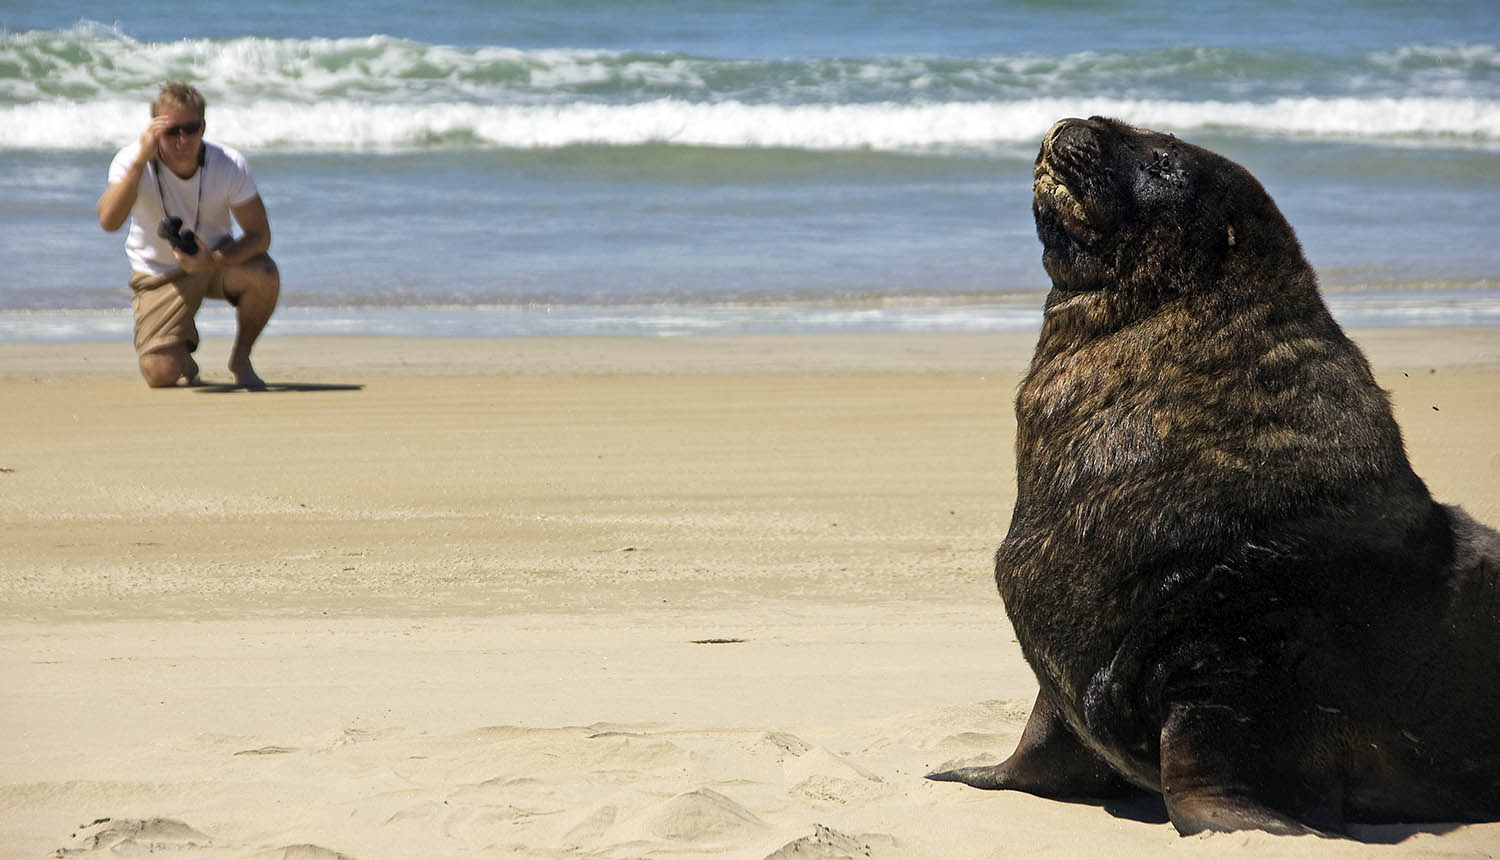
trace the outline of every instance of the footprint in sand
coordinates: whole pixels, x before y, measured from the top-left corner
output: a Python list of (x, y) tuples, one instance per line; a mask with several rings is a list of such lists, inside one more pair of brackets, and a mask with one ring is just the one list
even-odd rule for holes
[(823, 804), (843, 805), (873, 799), (885, 790), (883, 780), (872, 772), (821, 747), (814, 747), (784, 766), (790, 793)]
[(603, 839), (615, 821), (620, 811), (613, 805), (604, 805), (593, 810), (581, 821), (569, 829), (562, 839), (561, 847), (566, 850), (574, 850), (594, 844)]
[[(83, 857), (95, 855), (120, 856), (168, 855), (186, 860), (223, 856), (224, 846), (215, 848), (210, 837), (179, 820), (164, 818), (140, 819), (123, 819), (101, 818), (81, 828), (72, 835), (73, 846), (54, 851), (53, 858)], [(269, 849), (249, 856), (251, 860), (355, 860), (350, 856), (312, 844), (298, 844)], [(247, 856), (237, 850), (228, 856)]]
[(53, 856), (60, 858), (94, 853), (116, 855), (131, 855), (164, 852), (185, 852), (210, 846), (211, 838), (180, 821), (166, 818), (138, 819), (122, 819), (102, 818), (80, 828), (72, 835), (73, 843), (71, 847), (58, 849)]
[(273, 849), (253, 855), (251, 860), (355, 860), (348, 855), (311, 844), (299, 844)]
[(813, 834), (791, 842), (766, 857), (765, 860), (863, 860), (877, 858), (896, 857), (897, 844), (895, 839), (884, 834), (852, 836), (815, 823)]
[(747, 833), (766, 829), (767, 825), (745, 807), (718, 792), (704, 788), (674, 796), (627, 818), (608, 830), (606, 840), (615, 844), (655, 840), (695, 843), (735, 839)]
[(647, 735), (611, 732), (591, 735), (588, 740), (587, 754), (595, 769), (600, 772), (622, 771), (634, 777), (642, 770), (686, 766), (691, 762), (691, 756), (676, 744)]
[(264, 756), (287, 755), (299, 751), (294, 747), (271, 746), (265, 746), (260, 748), (240, 750), (232, 754), (235, 756)]

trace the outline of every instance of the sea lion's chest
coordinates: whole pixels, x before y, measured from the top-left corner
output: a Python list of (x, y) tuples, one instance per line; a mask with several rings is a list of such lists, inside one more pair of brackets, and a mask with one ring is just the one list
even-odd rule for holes
[(1017, 503), (1008, 535), (997, 553), (996, 581), (1027, 659), (1067, 699), (1078, 701), (1115, 659), (1120, 643), (1145, 620), (1165, 578), (1173, 576), (1174, 555), (1217, 501), (1201, 494), (1195, 475), (1203, 475), (1201, 435), (1214, 432), (1191, 369), (1140, 350), (1138, 342), (1117, 341), (1061, 352), (1034, 364), (1017, 395)]

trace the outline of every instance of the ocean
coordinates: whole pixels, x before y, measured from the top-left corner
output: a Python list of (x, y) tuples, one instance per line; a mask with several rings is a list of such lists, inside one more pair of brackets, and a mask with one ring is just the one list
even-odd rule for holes
[[(426, 336), (647, 335), (784, 332), (1022, 330), (1038, 326), (1045, 279), (1030, 214), (1030, 170), (1042, 134), (1059, 117), (1107, 114), (1218, 150), (1253, 170), (1294, 224), (1337, 317), (1347, 325), (1500, 325), (1500, 17), (1491, 0), (1267, 2), (1047, 0), (896, 3), (885, 0), (586, 0), (579, 2), (440, 0), (427, 4), (201, 0), (27, 3), (0, 2), (0, 257), (8, 276), (0, 294), (0, 341), (130, 340), (123, 234), (100, 231), (94, 209), (113, 151), (140, 136), (154, 92), (165, 78), (189, 80), (207, 95), (209, 136), (247, 154), (270, 215), (284, 294), (266, 336), (313, 333)], [(233, 332), (228, 308), (206, 308), (199, 322), (208, 338)]]

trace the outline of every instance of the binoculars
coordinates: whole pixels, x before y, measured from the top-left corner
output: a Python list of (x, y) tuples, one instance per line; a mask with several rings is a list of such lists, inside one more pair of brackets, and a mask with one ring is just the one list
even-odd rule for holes
[(193, 230), (182, 230), (182, 219), (177, 217), (169, 216), (162, 219), (159, 225), (158, 232), (159, 236), (166, 239), (172, 247), (187, 255), (196, 255), (199, 250)]

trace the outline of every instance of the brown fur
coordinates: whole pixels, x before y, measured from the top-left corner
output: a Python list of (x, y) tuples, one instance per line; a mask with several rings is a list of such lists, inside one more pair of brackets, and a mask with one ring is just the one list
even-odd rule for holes
[(1037, 159), (1034, 211), (1052, 287), (1036, 352), (1017, 399), (1017, 502), (1008, 533), (996, 556), (996, 581), (1020, 643), (1041, 684), (1038, 704), (1017, 751), (1003, 764), (934, 774), (934, 778), (1054, 796), (1108, 794), (1133, 786), (1161, 794), (1177, 830), (1343, 831), (1346, 821), (1500, 820), (1500, 535), (1433, 499), (1407, 461), (1398, 427), (1363, 355), (1330, 317), (1292, 229), (1259, 183), (1238, 164), (1172, 137), (1097, 117), (1060, 122), (1050, 131)]

